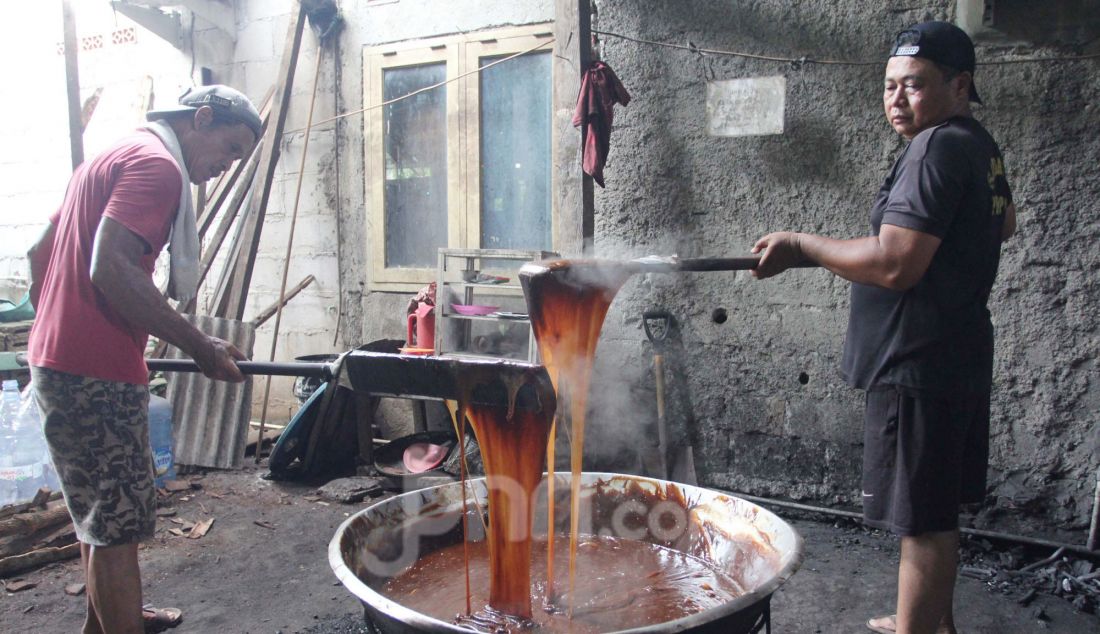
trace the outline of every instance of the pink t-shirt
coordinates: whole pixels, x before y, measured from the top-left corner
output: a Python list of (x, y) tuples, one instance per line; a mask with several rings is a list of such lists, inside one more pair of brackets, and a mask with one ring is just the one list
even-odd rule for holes
[(90, 270), (94, 240), (102, 216), (109, 217), (142, 238), (150, 248), (140, 263), (151, 277), (156, 258), (166, 242), (179, 202), (182, 184), (181, 173), (170, 153), (152, 132), (137, 131), (77, 168), (71, 179), (62, 206), (49, 218), (56, 228), (52, 253), (42, 284), (41, 294), (29, 340), (28, 361), (33, 365), (82, 376), (125, 383), (146, 384), (148, 373), (143, 354), (149, 334), (130, 324), (110, 307), (105, 296), (90, 282)]

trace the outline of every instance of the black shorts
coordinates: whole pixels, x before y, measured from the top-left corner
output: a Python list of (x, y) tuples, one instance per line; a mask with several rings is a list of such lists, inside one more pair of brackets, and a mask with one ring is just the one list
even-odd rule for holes
[(868, 391), (866, 395), (863, 472), (863, 503), (865, 524), (906, 536), (957, 529), (959, 506), (984, 500), (988, 461), (990, 401), (989, 392), (963, 396), (952, 396), (916, 394), (894, 386), (883, 386)]

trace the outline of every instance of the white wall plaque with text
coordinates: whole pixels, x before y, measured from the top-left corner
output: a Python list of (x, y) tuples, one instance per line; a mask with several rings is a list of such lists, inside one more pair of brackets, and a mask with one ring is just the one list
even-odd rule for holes
[(783, 134), (784, 129), (784, 119), (786, 82), (783, 76), (766, 77), (711, 81), (707, 83), (706, 112), (708, 135), (726, 137)]

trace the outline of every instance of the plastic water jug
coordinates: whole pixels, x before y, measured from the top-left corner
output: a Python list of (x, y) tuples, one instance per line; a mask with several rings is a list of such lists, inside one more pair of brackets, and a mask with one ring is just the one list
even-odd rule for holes
[(18, 503), (32, 499), (40, 487), (47, 486), (53, 490), (59, 490), (59, 485), (49, 455), (42, 429), (41, 419), (32, 388), (28, 387), (21, 396), (16, 381), (4, 381), (0, 403), (0, 504)]
[(176, 479), (172, 446), (172, 406), (170, 401), (159, 396), (151, 395), (149, 405), (149, 425), (150, 445), (153, 457), (155, 478), (155, 486), (163, 489), (166, 481)]
[(14, 451), (16, 443), (13, 426), (18, 411), (19, 401), (18, 385), (16, 381), (4, 381), (0, 395), (0, 506), (16, 502), (18, 497), (18, 488), (14, 466)]

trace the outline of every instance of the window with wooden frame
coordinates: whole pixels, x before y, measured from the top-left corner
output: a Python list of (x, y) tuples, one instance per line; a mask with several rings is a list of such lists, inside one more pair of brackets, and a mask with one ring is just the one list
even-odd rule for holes
[[(438, 248), (461, 248), (553, 250), (551, 178), (552, 56), (552, 25), (544, 24), (431, 39), (364, 49), (365, 136), (369, 282), (371, 290), (411, 291), (435, 279)], [(499, 61), (526, 50), (530, 52), (506, 61)]]

